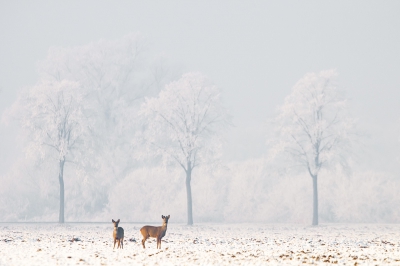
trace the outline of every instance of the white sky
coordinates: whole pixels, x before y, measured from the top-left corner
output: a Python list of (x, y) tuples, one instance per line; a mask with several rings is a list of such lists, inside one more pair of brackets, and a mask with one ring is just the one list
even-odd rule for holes
[[(234, 118), (235, 127), (229, 134), (230, 147), (226, 152), (226, 159), (242, 159), (258, 157), (266, 152), (265, 141), (265, 121), (283, 101), (295, 83), (307, 72), (336, 68), (339, 73), (339, 83), (351, 100), (354, 116), (359, 117), (361, 129), (369, 133), (366, 148), (370, 154), (370, 166), (377, 169), (395, 171), (399, 169), (400, 143), (400, 1), (118, 1), (0, 1), (0, 112), (12, 104), (19, 88), (32, 85), (37, 81), (36, 63), (45, 58), (49, 47), (82, 45), (101, 39), (118, 39), (129, 33), (140, 32), (149, 38), (153, 49), (163, 54), (188, 71), (201, 71), (210, 77), (224, 92), (224, 100)], [(13, 128), (0, 125), (0, 173), (6, 172), (9, 164), (17, 155), (12, 156), (17, 145)]]

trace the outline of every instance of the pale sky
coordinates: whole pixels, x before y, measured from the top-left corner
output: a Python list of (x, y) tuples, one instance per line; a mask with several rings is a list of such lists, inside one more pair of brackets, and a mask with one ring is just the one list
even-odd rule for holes
[[(0, 1), (0, 113), (12, 104), (20, 88), (32, 85), (37, 81), (36, 63), (44, 59), (49, 48), (53, 46), (67, 47), (81, 45), (101, 39), (118, 39), (129, 33), (140, 32), (148, 38), (152, 49), (165, 56), (186, 71), (201, 71), (224, 91), (224, 100), (232, 115), (235, 126), (229, 133), (225, 157), (230, 160), (239, 160), (258, 157), (266, 153), (265, 136), (267, 119), (273, 116), (275, 108), (280, 105), (295, 83), (306, 73), (335, 68), (339, 74), (339, 84), (346, 92), (352, 106), (352, 114), (359, 119), (360, 129), (369, 136), (365, 142), (371, 168), (395, 173), (400, 164), (400, 1), (116, 1)], [(10, 163), (18, 156), (14, 151), (17, 145), (13, 128), (0, 125), (0, 173), (6, 172)]]

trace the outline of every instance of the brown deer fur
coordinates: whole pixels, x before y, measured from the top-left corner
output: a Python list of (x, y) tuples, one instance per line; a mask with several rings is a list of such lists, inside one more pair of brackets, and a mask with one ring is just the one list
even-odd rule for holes
[(156, 238), (157, 240), (157, 249), (160, 248), (161, 250), (161, 239), (165, 236), (167, 228), (168, 221), (171, 215), (165, 216), (162, 215), (163, 223), (163, 225), (158, 227), (152, 226), (147, 226), (149, 225), (143, 226), (140, 230), (141, 233), (143, 237), (142, 244), (144, 249), (145, 247), (145, 241), (150, 237)]
[(113, 237), (114, 241), (114, 249), (115, 247), (116, 242), (118, 242), (117, 249), (120, 248), (124, 249), (123, 248), (124, 230), (122, 227), (118, 227), (118, 225), (120, 221), (120, 219), (119, 219), (116, 221), (115, 222), (112, 218), (112, 222), (114, 225)]

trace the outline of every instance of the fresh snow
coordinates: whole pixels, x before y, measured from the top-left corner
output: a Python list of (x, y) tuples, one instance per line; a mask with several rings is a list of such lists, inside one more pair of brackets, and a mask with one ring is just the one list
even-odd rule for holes
[(168, 229), (162, 243), (162, 249), (157, 250), (155, 239), (146, 240), (146, 249), (142, 248), (139, 229), (145, 224), (125, 223), (121, 221), (120, 225), (125, 231), (124, 249), (113, 249), (113, 223), (67, 223), (63, 225), (47, 223), (0, 223), (0, 265), (125, 265), (129, 264), (154, 265), (266, 265), (288, 265), (311, 264), (325, 265), (329, 263), (336, 263), (340, 265), (379, 265), (389, 263), (400, 265), (400, 224), (326, 224), (315, 227), (289, 224), (197, 224), (193, 226), (172, 223), (168, 225)]

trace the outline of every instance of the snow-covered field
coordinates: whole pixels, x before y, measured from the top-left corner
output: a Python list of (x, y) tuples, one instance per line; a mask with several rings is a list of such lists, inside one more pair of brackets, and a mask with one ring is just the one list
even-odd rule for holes
[(145, 250), (141, 247), (139, 230), (142, 225), (120, 222), (125, 231), (124, 249), (113, 249), (112, 230), (112, 223), (106, 224), (81, 224), (75, 223), (62, 225), (54, 224), (18, 224), (6, 223), (0, 224), (0, 265), (126, 265), (130, 264), (155, 265), (232, 265), (279, 265), (320, 264), (336, 263), (340, 265), (380, 265), (388, 263), (400, 266), (400, 225), (395, 224), (381, 225), (328, 224), (316, 227), (296, 225), (246, 224), (197, 224), (192, 226), (170, 223), (166, 235), (162, 240), (162, 250), (157, 250), (155, 240), (147, 241)]

